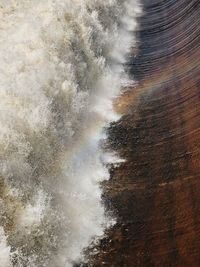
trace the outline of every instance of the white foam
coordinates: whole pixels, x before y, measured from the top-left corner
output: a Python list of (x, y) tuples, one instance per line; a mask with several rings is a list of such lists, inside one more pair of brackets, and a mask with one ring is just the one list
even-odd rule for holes
[(11, 267), (10, 256), (10, 248), (7, 244), (7, 240), (5, 239), (7, 239), (5, 235), (4, 231), (2, 227), (0, 227), (0, 267)]
[(90, 243), (92, 238), (103, 235), (105, 228), (111, 224), (110, 218), (106, 218), (105, 212), (101, 199), (100, 182), (109, 178), (109, 173), (105, 163), (120, 162), (116, 157), (106, 157), (99, 146), (100, 140), (105, 138), (104, 127), (120, 117), (114, 111), (112, 105), (113, 98), (120, 94), (121, 87), (129, 81), (124, 72), (122, 63), (126, 62), (126, 55), (134, 44), (134, 37), (132, 31), (137, 26), (136, 18), (141, 12), (138, 0), (9, 0), (1, 0), (0, 7), (0, 162), (0, 182), (2, 190), (1, 198), (0, 219), (1, 228), (0, 235), (0, 267), (20, 266), (35, 267), (61, 267), (72, 266), (73, 262), (82, 258), (82, 250)]

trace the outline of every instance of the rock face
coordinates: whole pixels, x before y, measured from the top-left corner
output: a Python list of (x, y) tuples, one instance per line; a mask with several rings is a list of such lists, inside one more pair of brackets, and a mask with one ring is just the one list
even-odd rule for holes
[(105, 197), (112, 206), (118, 219), (118, 223), (109, 231), (108, 238), (101, 241), (101, 249), (91, 266), (128, 267), (145, 266), (174, 267), (200, 267), (200, 261), (200, 0), (164, 0), (143, 0), (144, 14), (140, 21), (140, 30), (138, 31), (139, 49), (137, 57), (130, 62), (130, 73), (135, 76), (138, 83), (136, 87), (130, 89), (120, 100), (117, 107), (125, 113), (120, 122), (113, 124), (109, 130), (111, 147), (118, 150), (120, 156), (125, 158), (126, 162), (111, 171), (111, 180), (105, 184)]

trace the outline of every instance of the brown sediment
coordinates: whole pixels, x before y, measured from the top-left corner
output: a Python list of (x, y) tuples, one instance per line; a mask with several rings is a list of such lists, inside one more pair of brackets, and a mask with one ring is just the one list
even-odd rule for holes
[(100, 251), (92, 260), (91, 266), (128, 267), (142, 266), (149, 267), (153, 266), (164, 267), (200, 267), (200, 261), (200, 0), (194, 0), (143, 0), (144, 14), (140, 20), (140, 29), (137, 34), (140, 43), (138, 55), (129, 65), (130, 73), (136, 77), (137, 84), (123, 95), (116, 103), (117, 109), (125, 114), (121, 120), (110, 127), (109, 132), (111, 147), (118, 151), (119, 155), (127, 160), (120, 166), (111, 170), (111, 179), (104, 184), (107, 203), (114, 209), (117, 219), (117, 223), (108, 233), (108, 237), (102, 240), (100, 246)]

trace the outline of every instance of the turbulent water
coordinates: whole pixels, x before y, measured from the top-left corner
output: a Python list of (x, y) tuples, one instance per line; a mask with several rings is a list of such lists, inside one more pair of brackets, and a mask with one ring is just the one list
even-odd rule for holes
[(130, 47), (134, 45), (133, 31), (136, 26), (136, 18), (141, 11), (137, 0), (0, 0), (0, 189), (0, 267), (67, 267), (83, 258), (82, 251), (96, 237), (103, 235), (104, 231), (112, 222), (111, 218), (107, 218), (101, 199), (100, 182), (110, 177), (106, 165), (107, 161), (115, 161), (100, 149), (100, 141), (106, 138), (103, 128), (118, 117), (112, 109), (112, 100), (120, 93), (120, 89), (128, 80), (123, 70), (123, 64)]

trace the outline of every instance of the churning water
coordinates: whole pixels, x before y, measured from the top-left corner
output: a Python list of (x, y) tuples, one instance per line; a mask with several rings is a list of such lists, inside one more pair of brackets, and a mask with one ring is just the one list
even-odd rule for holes
[(101, 198), (100, 182), (110, 177), (106, 165), (108, 158), (100, 148), (99, 143), (105, 136), (103, 129), (109, 122), (118, 119), (112, 107), (112, 99), (120, 94), (120, 89), (128, 80), (123, 71), (123, 64), (130, 47), (134, 45), (134, 37), (131, 32), (136, 26), (136, 17), (140, 12), (140, 7), (136, 0), (0, 0), (0, 188), (0, 267), (66, 267), (81, 259), (82, 250), (90, 244), (92, 238), (103, 235), (105, 229), (111, 223), (111, 219), (106, 217)]

